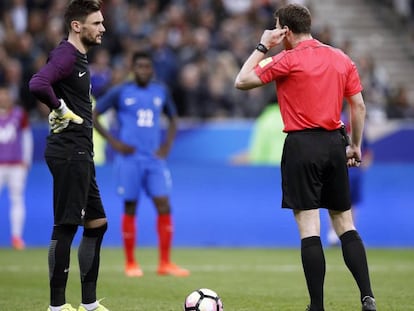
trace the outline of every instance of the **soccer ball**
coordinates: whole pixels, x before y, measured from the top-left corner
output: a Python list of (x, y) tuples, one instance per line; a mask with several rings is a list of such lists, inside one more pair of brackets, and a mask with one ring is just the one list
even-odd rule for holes
[(205, 288), (201, 288), (193, 291), (186, 297), (184, 304), (184, 311), (223, 311), (223, 304), (221, 299), (216, 292), (210, 289)]

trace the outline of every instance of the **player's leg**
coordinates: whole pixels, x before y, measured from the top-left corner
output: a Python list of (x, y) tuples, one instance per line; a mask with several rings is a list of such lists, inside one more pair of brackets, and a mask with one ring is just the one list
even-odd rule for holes
[(148, 164), (147, 177), (145, 181), (147, 193), (152, 199), (157, 212), (157, 230), (159, 245), (159, 265), (157, 271), (159, 275), (188, 276), (190, 274), (189, 271), (178, 266), (171, 261), (171, 251), (173, 235), (173, 225), (171, 209), (169, 195), (171, 191), (172, 184), (171, 175), (164, 160), (155, 160)]
[(351, 170), (346, 167), (346, 156), (342, 147), (338, 144), (338, 148), (330, 153), (335, 160), (331, 162), (333, 166), (333, 172), (331, 175), (331, 180), (326, 183), (326, 188), (323, 194), (325, 205), (329, 208), (329, 212), (333, 226), (337, 234), (340, 238), (343, 256), (346, 265), (351, 272), (359, 288), (361, 297), (361, 303), (366, 304), (362, 301), (365, 297), (369, 297), (368, 305), (368, 309), (363, 307), (363, 310), (375, 311), (376, 310), (371, 287), (365, 248), (361, 239), (355, 228), (351, 208), (352, 191), (355, 190), (350, 187), (350, 177), (349, 173)]
[(310, 304), (308, 308), (309, 311), (324, 311), (324, 289), (323, 291), (326, 268), (326, 264), (320, 236), (320, 228), (319, 209), (313, 209), (311, 210), (294, 210), (294, 214), (298, 227), (301, 239), (301, 256), (304, 273), (310, 298)]
[(106, 218), (98, 218), (100, 219), (89, 220), (85, 221), (83, 234), (78, 251), (78, 259), (80, 271), (81, 283), (82, 302), (79, 310), (96, 310), (100, 305), (96, 294), (98, 274), (99, 274), (101, 245), (104, 235), (107, 229), (107, 222)]
[(66, 298), (65, 294), (70, 264), (70, 256), (71, 246), (73, 239), (78, 227), (77, 225), (55, 225), (53, 228), (51, 240), (48, 253), (49, 276), (50, 292), (50, 310), (53, 310), (53, 307), (58, 307), (66, 304)]
[(134, 159), (126, 159), (123, 157), (119, 156), (115, 158), (114, 166), (117, 185), (117, 191), (124, 203), (124, 210), (121, 216), (121, 229), (125, 259), (125, 275), (131, 277), (139, 277), (143, 275), (143, 273), (135, 257), (135, 250), (138, 230), (137, 223), (137, 218), (136, 214), (137, 210), (137, 206), (140, 198), (141, 188), (144, 173), (142, 161)]
[(157, 230), (159, 245), (159, 264), (165, 264), (171, 262), (170, 258), (171, 248), (173, 233), (173, 228), (171, 212), (170, 203), (169, 199), (166, 195), (162, 197), (153, 197), (152, 199), (157, 211)]
[[(93, 162), (83, 162), (78, 164), (82, 165), (85, 182), (84, 190), (87, 194), (86, 203), (86, 207), (84, 211), (84, 228), (82, 237), (78, 251), (78, 258), (81, 282), (82, 303), (79, 310), (96, 310), (100, 305), (97, 299), (96, 290), (100, 264), (100, 255), (103, 238), (107, 229), (107, 219), (104, 211), (95, 177), (95, 168)], [(106, 310), (103, 306), (100, 310)]]
[(124, 202), (124, 212), (122, 216), (122, 220), (121, 227), (125, 258), (126, 258), (125, 274), (130, 277), (140, 277), (144, 274), (135, 258), (135, 249), (137, 238), (137, 225), (136, 216), (137, 200), (128, 200)]
[(10, 209), (10, 219), (12, 240), (12, 244), (14, 248), (20, 250), (25, 248), (25, 244), (22, 238), (25, 218), (25, 208), (24, 193), (26, 182), (27, 173), (27, 169), (20, 165), (14, 165), (9, 168), (10, 173), (8, 181), (9, 181), (9, 194), (11, 206)]
[(159, 264), (157, 272), (160, 275), (165, 275), (180, 276), (182, 277), (187, 276), (191, 273), (186, 269), (182, 268), (172, 262), (171, 257), (171, 253), (173, 234), (173, 225), (170, 204), (169, 198), (165, 196), (163, 197), (153, 197), (153, 202), (156, 207), (157, 211), (157, 230), (159, 245)]
[(338, 246), (340, 243), (339, 237), (337, 235), (335, 231), (329, 217), (329, 226), (327, 234), (327, 239), (329, 246)]
[(325, 178), (326, 163), (330, 160), (329, 152), (325, 152), (332, 139), (330, 132), (314, 130), (308, 131), (289, 133), (286, 139), (282, 156), (281, 168), (282, 174), (282, 188), (283, 192), (282, 207), (293, 209), (301, 240), (301, 258), (308, 291), (310, 298), (310, 304), (307, 310), (312, 311), (324, 311), (324, 282), (326, 270), (326, 265), (325, 258), (320, 236), (320, 216), (318, 208), (322, 206), (321, 201)]
[[(351, 209), (347, 211), (341, 212), (330, 211), (330, 215), (332, 220), (333, 225), (341, 241), (343, 257), (346, 265), (351, 272), (360, 290), (361, 303), (367, 297), (374, 298), (371, 286), (368, 266), (365, 248), (361, 238), (360, 237), (354, 226)], [(363, 310), (375, 311), (377, 309), (371, 308)], [(373, 303), (375, 307), (375, 301)]]
[(66, 304), (66, 299), (65, 294), (70, 264), (70, 257), (71, 245), (79, 224), (81, 224), (82, 206), (82, 198), (77, 195), (86, 191), (82, 187), (82, 183), (77, 171), (73, 166), (73, 162), (62, 159), (46, 157), (46, 161), (53, 178), (53, 197), (54, 225), (48, 255), (50, 294), (50, 311), (59, 310), (64, 307), (68, 310), (75, 310), (68, 304)]

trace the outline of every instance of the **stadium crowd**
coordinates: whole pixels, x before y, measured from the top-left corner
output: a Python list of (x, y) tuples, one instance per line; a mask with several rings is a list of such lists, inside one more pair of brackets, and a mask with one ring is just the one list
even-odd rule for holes
[[(92, 93), (97, 99), (111, 86), (129, 77), (128, 69), (130, 57), (133, 52), (142, 49), (152, 51), (157, 77), (168, 85), (175, 100), (180, 117), (208, 120), (220, 118), (256, 118), (269, 101), (273, 101), (274, 85), (243, 93), (233, 87), (235, 75), (242, 62), (254, 48), (250, 43), (256, 41), (263, 29), (274, 27), (273, 13), (276, 7), (292, 1), (276, 0), (246, 0), (242, 1), (222, 0), (161, 0), (157, 1), (135, 0), (104, 0), (104, 11), (106, 31), (102, 46), (93, 49), (88, 57), (91, 64)], [(48, 112), (45, 105), (38, 103), (28, 90), (28, 80), (46, 62), (49, 51), (59, 43), (64, 33), (62, 15), (68, 0), (10, 0), (0, 2), (0, 81), (8, 85), (16, 102), (28, 111), (33, 122), (45, 122)], [(413, 109), (404, 93), (404, 85), (399, 88), (397, 95), (389, 87), (387, 72), (375, 63), (374, 59), (366, 55), (352, 55), (361, 73), (367, 105), (374, 105), (393, 118), (414, 117)], [(332, 42), (332, 28), (328, 25), (314, 30), (314, 37), (322, 41), (339, 47), (351, 54), (352, 41)], [(307, 0), (296, 1), (307, 5)]]

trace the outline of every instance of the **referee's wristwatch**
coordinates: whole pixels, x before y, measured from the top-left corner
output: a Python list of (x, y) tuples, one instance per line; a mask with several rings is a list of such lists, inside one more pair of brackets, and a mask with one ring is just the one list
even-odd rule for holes
[(264, 54), (266, 54), (269, 50), (264, 44), (260, 43), (259, 42), (256, 46), (256, 50), (257, 50), (263, 53)]

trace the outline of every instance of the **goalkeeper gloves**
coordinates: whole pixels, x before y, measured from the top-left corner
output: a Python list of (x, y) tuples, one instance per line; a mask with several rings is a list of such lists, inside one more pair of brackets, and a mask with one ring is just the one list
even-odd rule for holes
[(61, 105), (57, 108), (51, 111), (48, 117), (49, 124), (51, 129), (53, 133), (59, 133), (63, 131), (69, 124), (71, 122), (73, 122), (77, 124), (82, 124), (83, 120), (80, 116), (76, 115), (73, 111), (69, 109), (63, 99), (60, 99)]

